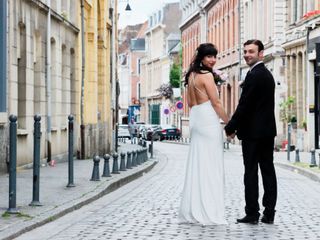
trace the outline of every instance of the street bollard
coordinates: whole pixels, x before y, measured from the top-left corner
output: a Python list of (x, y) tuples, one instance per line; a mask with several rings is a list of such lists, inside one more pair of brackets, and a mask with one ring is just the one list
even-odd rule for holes
[(90, 180), (93, 181), (100, 181), (99, 167), (100, 157), (97, 155), (96, 154), (93, 158), (94, 165), (93, 167), (92, 176)]
[(110, 156), (109, 154), (106, 154), (103, 156), (104, 160), (104, 167), (102, 177), (111, 177), (109, 164)]
[(148, 159), (148, 155), (147, 151), (148, 151), (147, 147), (144, 147), (144, 161), (145, 163)]
[(139, 148), (140, 153), (139, 162), (139, 164), (142, 164), (144, 162), (143, 151), (144, 151), (142, 147), (140, 150)]
[(119, 173), (118, 160), (118, 154), (115, 152), (113, 155), (113, 168), (112, 173), (115, 174), (119, 174), (120, 172)]
[(39, 200), (40, 176), (40, 152), (41, 130), (41, 126), (40, 119), (41, 121), (41, 116), (37, 114), (37, 115), (34, 116), (34, 146), (33, 173), (33, 193), (32, 202), (28, 205), (33, 206), (42, 206), (42, 205)]
[(131, 164), (132, 166), (131, 161), (132, 152), (128, 151), (130, 152), (127, 152), (127, 157), (126, 168), (128, 169), (132, 169), (132, 168)]
[(137, 152), (137, 163), (139, 166), (142, 162), (141, 159), (142, 155), (141, 157), (142, 153), (141, 149), (138, 149)]
[(290, 157), (291, 143), (291, 123), (288, 123), (288, 137), (287, 152), (287, 159), (290, 163)]
[(149, 144), (149, 149), (150, 157), (152, 160), (153, 156), (153, 144), (151, 144), (153, 143)]
[(315, 149), (311, 149), (311, 156), (310, 165), (308, 166), (312, 167), (316, 167), (317, 166), (315, 156)]
[(141, 151), (141, 163), (144, 163), (146, 161), (145, 158), (145, 148), (142, 148)]
[(123, 152), (121, 152), (120, 157), (121, 158), (120, 163), (120, 171), (126, 171), (126, 167), (125, 158), (126, 154)]
[(148, 152), (148, 148), (146, 146), (146, 153), (145, 151), (146, 156), (146, 160), (149, 160)]
[(138, 151), (134, 150), (132, 152), (132, 165), (133, 167), (137, 166), (137, 161), (136, 163), (137, 157), (137, 152)]
[(67, 187), (75, 187), (74, 180), (74, 173), (73, 154), (73, 123), (74, 117), (71, 115), (69, 115), (68, 118), (69, 121), (68, 126), (68, 182)]
[(295, 161), (296, 163), (300, 162), (299, 150), (298, 147), (295, 151), (296, 155), (295, 157)]
[(139, 154), (139, 148), (138, 150), (137, 148), (136, 152), (135, 156), (136, 154), (135, 161), (136, 166), (140, 164), (139, 161), (140, 161), (139, 158), (140, 157)]
[(12, 214), (20, 213), (16, 207), (16, 167), (17, 147), (17, 117), (14, 115), (10, 115), (9, 119), (10, 123), (9, 132), (10, 130), (9, 141), (9, 147), (10, 145), (9, 152), (9, 207), (6, 212)]
[(139, 150), (138, 148), (135, 152), (135, 166), (139, 165)]

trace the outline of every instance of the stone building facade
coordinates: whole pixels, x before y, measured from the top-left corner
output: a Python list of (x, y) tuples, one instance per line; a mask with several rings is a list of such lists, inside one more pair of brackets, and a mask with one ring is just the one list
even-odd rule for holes
[(165, 117), (162, 117), (164, 109), (169, 107), (173, 103), (169, 100), (164, 98), (157, 90), (164, 84), (168, 84), (169, 80), (170, 68), (174, 60), (170, 56), (170, 47), (173, 41), (177, 44), (180, 40), (179, 28), (178, 25), (180, 21), (181, 12), (179, 8), (179, 3), (167, 3), (160, 9), (149, 16), (148, 22), (148, 26), (145, 32), (146, 52), (146, 56), (141, 59), (140, 91), (141, 115), (141, 120), (147, 123), (154, 124), (170, 124), (169, 119)]
[(89, 0), (84, 1), (85, 37), (86, 60), (83, 93), (84, 107), (81, 111), (81, 78), (82, 74), (81, 63), (81, 1), (75, 0), (19, 0), (15, 1), (6, 1), (7, 5), (7, 85), (5, 90), (7, 103), (5, 109), (0, 115), (0, 140), (1, 144), (0, 161), (0, 169), (3, 173), (7, 170), (8, 158), (8, 134), (9, 122), (8, 118), (10, 114), (17, 115), (18, 120), (17, 141), (17, 163), (18, 167), (33, 163), (33, 131), (34, 115), (38, 113), (41, 117), (41, 158), (44, 163), (49, 160), (62, 161), (67, 159), (68, 145), (68, 117), (71, 113), (74, 117), (74, 155), (80, 152), (80, 117), (83, 112), (85, 131), (85, 157), (91, 157), (95, 153), (105, 153), (110, 151), (112, 131), (110, 64), (111, 36), (112, 23), (109, 16), (110, 2), (105, 0), (93, 1)]
[(51, 51), (51, 88), (47, 89), (46, 67), (48, 63), (46, 59), (47, 33), (47, 23), (49, 8), (45, 1), (34, 0), (30, 1), (20, 0), (22, 1), (8, 1), (7, 15), (8, 25), (7, 45), (8, 49), (7, 70), (8, 74), (7, 79), (7, 106), (6, 117), (1, 123), (1, 145), (6, 146), (7, 151), (1, 152), (1, 170), (6, 171), (4, 162), (8, 162), (8, 144), (6, 144), (8, 126), (8, 116), (12, 114), (17, 115), (18, 120), (17, 141), (17, 163), (19, 167), (33, 162), (33, 123), (35, 114), (41, 114), (41, 158), (46, 159), (48, 154), (47, 141), (47, 112), (48, 106), (47, 99), (48, 93), (51, 94), (51, 102), (50, 106), (52, 110), (50, 136), (51, 134), (51, 154), (58, 160), (64, 158), (67, 153), (67, 118), (70, 113), (76, 116), (77, 94), (76, 84), (77, 80), (76, 52), (79, 29), (76, 25), (76, 4), (72, 4), (72, 1), (51, 1), (51, 33), (50, 37)]
[[(320, 56), (320, 48), (318, 53), (316, 50), (316, 44), (320, 45), (320, 1), (301, 0), (303, 1), (286, 1), (288, 12), (286, 20), (285, 38), (282, 45), (285, 51), (285, 64), (286, 68), (285, 75), (285, 80), (287, 88), (283, 98), (294, 97), (294, 102), (289, 109), (291, 116), (296, 119), (296, 123), (292, 123), (292, 144), (301, 150), (309, 150), (312, 148), (319, 148), (319, 79), (316, 73), (317, 69), (316, 58)], [(282, 126), (287, 135), (287, 122), (282, 122)]]
[[(238, 25), (239, 19), (239, 13), (238, 8), (239, 1), (235, 0), (205, 1), (195, 1), (181, 0), (180, 5), (183, 13), (182, 22), (180, 26), (182, 34), (182, 46), (183, 52), (182, 61), (183, 73), (187, 71), (194, 55), (197, 47), (200, 43), (209, 42), (213, 43), (218, 48), (217, 62), (214, 68), (221, 70), (228, 75), (228, 81), (221, 88), (220, 97), (229, 116), (232, 114), (236, 107), (239, 96), (239, 85), (238, 83), (240, 79), (239, 70), (239, 29)], [(188, 127), (189, 117), (189, 110), (187, 104), (186, 97), (184, 97), (184, 115), (182, 119), (182, 132), (185, 137), (189, 137), (189, 131)]]

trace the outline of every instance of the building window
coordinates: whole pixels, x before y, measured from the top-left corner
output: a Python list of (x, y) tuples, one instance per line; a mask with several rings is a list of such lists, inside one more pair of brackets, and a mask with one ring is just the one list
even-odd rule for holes
[(137, 61), (137, 75), (140, 75), (141, 71), (141, 59), (138, 58)]
[(20, 51), (18, 50), (20, 52), (20, 56), (18, 58), (18, 120), (18, 128), (22, 129), (26, 129), (26, 120), (27, 112), (26, 114), (27, 108), (27, 82), (26, 84), (27, 78), (26, 70), (27, 66), (27, 53), (26, 34), (26, 30), (24, 25), (21, 25), (19, 31), (20, 29), (20, 39), (19, 43)]

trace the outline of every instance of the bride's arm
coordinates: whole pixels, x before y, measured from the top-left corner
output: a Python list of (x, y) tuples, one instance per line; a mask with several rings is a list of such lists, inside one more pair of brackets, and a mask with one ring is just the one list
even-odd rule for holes
[(219, 96), (216, 84), (215, 83), (213, 77), (211, 73), (207, 73), (209, 74), (205, 74), (201, 75), (204, 77), (204, 83), (206, 91), (208, 95), (210, 101), (215, 111), (222, 120), (226, 123), (230, 120), (229, 119), (225, 111), (219, 98)]
[(192, 108), (193, 104), (192, 106), (191, 100), (191, 96), (189, 95), (191, 95), (189, 89), (189, 84), (188, 86), (187, 84), (186, 89), (187, 95), (186, 93), (187, 99), (187, 103), (189, 108)]

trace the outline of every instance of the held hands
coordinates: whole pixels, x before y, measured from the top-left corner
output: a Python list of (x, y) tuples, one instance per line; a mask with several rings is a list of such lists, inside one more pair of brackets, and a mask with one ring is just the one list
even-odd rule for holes
[(230, 135), (227, 135), (227, 141), (229, 142), (233, 139), (234, 139), (236, 134), (234, 133)]

